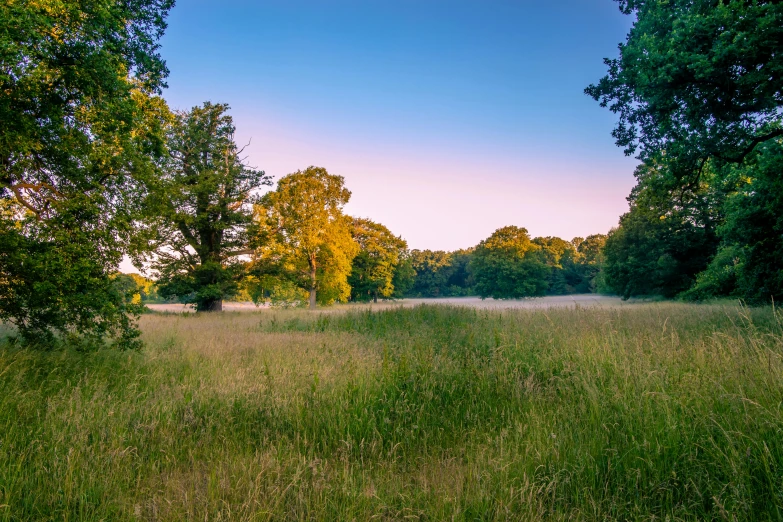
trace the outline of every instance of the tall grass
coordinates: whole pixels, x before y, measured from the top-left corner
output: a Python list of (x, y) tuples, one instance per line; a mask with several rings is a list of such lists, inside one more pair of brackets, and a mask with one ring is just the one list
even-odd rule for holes
[(783, 515), (783, 323), (771, 309), (656, 303), (612, 309), (571, 309), (495, 311), (429, 306), (373, 312), (361, 310), (322, 314), (293, 311), (212, 315), (149, 315), (142, 320), (146, 349), (137, 353), (33, 352), (6, 347), (0, 350), (0, 520), (330, 520), (657, 519), (780, 520)]

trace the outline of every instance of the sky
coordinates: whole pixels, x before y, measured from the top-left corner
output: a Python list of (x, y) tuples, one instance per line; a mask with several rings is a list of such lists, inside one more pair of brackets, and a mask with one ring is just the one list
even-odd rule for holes
[(607, 72), (602, 58), (615, 56), (634, 20), (620, 13), (614, 0), (509, 0), (331, 0), (327, 1), (180, 0), (171, 12), (160, 52), (171, 70), (164, 96), (173, 109), (186, 110), (205, 101), (229, 103), (236, 127), (236, 142), (246, 146), (247, 163), (277, 178), (315, 164), (343, 177), (352, 197), (346, 212), (379, 222), (408, 241), (410, 248), (451, 250), (473, 246), (504, 225), (526, 227), (532, 236), (574, 237), (608, 232), (628, 208), (626, 197), (634, 184), (635, 159), (626, 157), (610, 135), (617, 118), (582, 92)]

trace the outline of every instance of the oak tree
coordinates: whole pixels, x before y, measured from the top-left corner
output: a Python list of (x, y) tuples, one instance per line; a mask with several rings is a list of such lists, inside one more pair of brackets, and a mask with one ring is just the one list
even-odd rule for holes
[(111, 277), (124, 254), (132, 249), (146, 179), (155, 173), (156, 162), (162, 152), (162, 125), (165, 103), (157, 97), (168, 71), (158, 52), (158, 41), (166, 27), (165, 18), (174, 0), (142, 0), (124, 3), (111, 0), (83, 0), (76, 2), (19, 0), (0, 4), (0, 198), (5, 209), (0, 219), (0, 319), (14, 322), (25, 340), (47, 344), (57, 332), (96, 341), (107, 335), (126, 347), (138, 345), (131, 315), (136, 312), (114, 288)]
[(344, 187), (344, 177), (330, 174), (324, 168), (311, 166), (304, 170), (290, 174), (280, 179), (276, 189), (264, 195), (256, 209), (258, 247), (254, 255), (254, 272), (261, 276), (269, 274), (290, 281), (308, 293), (309, 308), (315, 309), (317, 303), (330, 304), (336, 301), (346, 301), (350, 295), (350, 287), (347, 280), (351, 270), (351, 263), (359, 248), (351, 233), (351, 220), (342, 212), (352, 193)]
[(168, 131), (169, 159), (165, 163), (160, 176), (153, 182), (148, 209), (156, 224), (157, 235), (154, 240), (152, 268), (158, 273), (158, 292), (163, 297), (177, 297), (183, 302), (194, 303), (197, 311), (221, 311), (223, 299), (234, 294), (244, 274), (245, 263), (240, 256), (250, 254), (248, 228), (252, 221), (252, 205), (255, 201), (254, 191), (272, 182), (265, 173), (247, 166), (234, 139), (235, 128), (227, 105), (207, 102), (186, 112), (178, 112)]

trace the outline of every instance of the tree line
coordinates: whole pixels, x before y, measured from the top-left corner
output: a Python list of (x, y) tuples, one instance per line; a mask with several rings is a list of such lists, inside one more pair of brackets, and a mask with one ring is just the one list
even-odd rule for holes
[(156, 273), (155, 291), (161, 299), (174, 298), (194, 303), (199, 311), (221, 310), (223, 298), (241, 293), (254, 298), (316, 304), (406, 296), (477, 295), (502, 298), (600, 290), (631, 296), (651, 294), (698, 299), (729, 296), (762, 302), (783, 297), (783, 181), (783, 127), (781, 121), (783, 98), (783, 5), (773, 1), (618, 0), (622, 11), (636, 18), (618, 58), (606, 60), (608, 74), (585, 91), (620, 117), (613, 134), (618, 145), (641, 160), (628, 211), (609, 235), (567, 241), (557, 238), (531, 238), (525, 228), (503, 227), (471, 249), (455, 252), (409, 251), (404, 240), (377, 223), (343, 214), (350, 195), (342, 177), (313, 166), (281, 178), (273, 190), (271, 177), (246, 163), (227, 105), (207, 102), (188, 111), (172, 111), (161, 96), (168, 70), (158, 48), (174, 0), (5, 2), (0, 8), (0, 319), (15, 324), (22, 342), (49, 346), (57, 339), (85, 346), (101, 345), (107, 338), (123, 348), (140, 345), (135, 320), (142, 308), (128, 279), (115, 272), (124, 254)]
[[(46, 1), (5, 2), (0, 8), (0, 298), (0, 320), (14, 324), (23, 343), (49, 346), (58, 340), (85, 346), (101, 346), (107, 338), (122, 348), (140, 345), (135, 319), (142, 310), (142, 297), (192, 302), (198, 311), (220, 311), (224, 298), (242, 293), (255, 299), (306, 300), (312, 306), (340, 301), (388, 298), (403, 292), (427, 292), (422, 283), (426, 278), (418, 253), (408, 251), (406, 242), (378, 223), (345, 215), (343, 209), (351, 196), (341, 177), (314, 166), (282, 177), (271, 191), (272, 177), (248, 164), (234, 138), (235, 129), (227, 104), (207, 102), (186, 111), (172, 111), (161, 96), (168, 70), (158, 48), (174, 0), (88, 0), (67, 3)], [(115, 274), (123, 255), (150, 268), (155, 284)], [(532, 246), (508, 248), (508, 254), (544, 267), (544, 257), (532, 262)], [(447, 284), (467, 290), (470, 286), (462, 260), (462, 274)], [(480, 246), (471, 255), (477, 260), (489, 248)], [(480, 288), (480, 274), (474, 270), (475, 288)], [(513, 291), (540, 292), (540, 287)]]

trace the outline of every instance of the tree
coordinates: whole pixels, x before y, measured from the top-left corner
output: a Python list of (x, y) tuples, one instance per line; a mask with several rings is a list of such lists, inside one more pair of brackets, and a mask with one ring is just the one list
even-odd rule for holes
[(385, 298), (391, 297), (394, 292), (394, 276), (396, 268), (407, 249), (407, 242), (400, 237), (393, 235), (389, 229), (368, 219), (353, 218), (352, 235), (359, 247), (358, 254), (353, 258), (351, 274), (348, 279), (351, 290), (351, 298), (358, 301), (372, 300), (376, 303), (379, 296)]
[(746, 169), (735, 169), (741, 184), (737, 191), (728, 197), (724, 207), (725, 221), (718, 230), (724, 248), (736, 251), (737, 273), (737, 294), (751, 302), (769, 303), (771, 299), (777, 302), (783, 301), (783, 211), (783, 140), (776, 140), (765, 143), (750, 157)]
[(148, 207), (157, 225), (153, 249), (153, 268), (158, 274), (159, 294), (164, 297), (177, 297), (184, 302), (195, 303), (197, 311), (221, 311), (223, 299), (234, 294), (244, 274), (244, 265), (238, 256), (251, 254), (247, 229), (252, 222), (253, 191), (264, 185), (272, 184), (264, 172), (250, 168), (244, 163), (234, 139), (235, 129), (228, 105), (207, 102), (186, 112), (178, 112), (168, 132), (169, 160), (165, 163), (160, 177), (152, 183)]
[(500, 299), (540, 296), (546, 293), (549, 283), (549, 269), (544, 261), (540, 246), (531, 241), (526, 229), (513, 226), (508, 226), (497, 230), (488, 238), (479, 243), (474, 252), (471, 268), (476, 283), (475, 288), (482, 298), (490, 297)]
[[(105, 268), (114, 261), (111, 255), (96, 249), (94, 243), (78, 240), (85, 237), (77, 228), (82, 224), (66, 215), (59, 215), (45, 222), (27, 219), (15, 220), (4, 216), (0, 221), (0, 319), (12, 321), (25, 344), (45, 348), (52, 348), (58, 333), (70, 342), (85, 348), (98, 347), (106, 336), (113, 339), (117, 347), (134, 348), (139, 346), (139, 332), (134, 326), (132, 318), (140, 313), (141, 309), (133, 303), (126, 292), (127, 288), (117, 285)], [(13, 212), (18, 215), (23, 211), (17, 209)]]
[(668, 0), (618, 0), (622, 11), (637, 18), (617, 59), (607, 60), (608, 74), (585, 92), (620, 116), (613, 134), (619, 146), (643, 160), (641, 181), (631, 196), (632, 208), (606, 242), (606, 282), (621, 294), (658, 293), (699, 299), (728, 294), (759, 302), (780, 295), (781, 225), (777, 217), (783, 196), (780, 180), (783, 103), (783, 3), (771, 0)]
[(0, 5), (0, 198), (5, 209), (0, 220), (0, 319), (14, 322), (25, 340), (47, 342), (58, 332), (94, 341), (108, 334), (125, 347), (137, 345), (137, 332), (128, 316), (137, 310), (124, 304), (124, 297), (113, 289), (111, 276), (134, 240), (145, 178), (155, 173), (155, 163), (162, 151), (161, 126), (166, 104), (156, 97), (168, 72), (158, 53), (158, 44), (172, 0), (121, 1), (85, 0), (79, 2), (31, 1), (21, 0)]
[(751, 302), (766, 303), (783, 300), (783, 217), (780, 210), (783, 206), (783, 177), (779, 176), (783, 169), (783, 141), (775, 140), (761, 145), (741, 166), (726, 166), (721, 174), (724, 178), (737, 180), (737, 189), (727, 195), (721, 206), (724, 218), (718, 229), (720, 248), (707, 269), (698, 276), (696, 284), (683, 296), (690, 299), (707, 299), (722, 296), (739, 297)]
[(138, 297), (140, 302), (153, 302), (159, 299), (157, 286), (155, 281), (136, 273), (125, 274), (129, 276), (136, 282), (138, 290)]
[(613, 133), (618, 145), (625, 148), (626, 154), (633, 154), (640, 148), (640, 158), (644, 160), (666, 156), (679, 176), (697, 174), (709, 157), (739, 163), (759, 144), (782, 135), (781, 111), (783, 97), (783, 4), (776, 0), (668, 0), (618, 0), (622, 12), (637, 17), (625, 43), (620, 45), (620, 58), (605, 60), (609, 73), (596, 84), (588, 87), (585, 92), (620, 116), (620, 120)]
[(254, 272), (259, 275), (269, 274), (286, 279), (308, 292), (310, 309), (315, 309), (317, 301), (324, 304), (347, 300), (351, 294), (347, 279), (351, 271), (351, 263), (359, 248), (351, 234), (351, 221), (343, 213), (343, 207), (349, 201), (351, 193), (344, 186), (344, 177), (331, 175), (323, 168), (311, 166), (304, 170), (290, 174), (280, 179), (276, 190), (266, 193), (256, 208), (258, 248), (254, 257)]
[(677, 187), (668, 174), (666, 165), (643, 165), (637, 169), (636, 175), (639, 182), (628, 198), (632, 209), (621, 217), (619, 227), (609, 233), (604, 249), (604, 268), (606, 283), (615, 292), (626, 298), (639, 295), (660, 295), (672, 297), (689, 288), (699, 272), (706, 268), (718, 245), (717, 226), (721, 218), (719, 212), (723, 189), (716, 173), (710, 169), (705, 170), (698, 184), (686, 190)]
[(113, 275), (112, 280), (115, 287), (120, 294), (125, 297), (127, 301), (137, 304), (141, 303), (140, 288), (136, 280), (132, 275), (123, 273), (117, 273)]
[(400, 259), (395, 267), (392, 279), (393, 293), (393, 297), (398, 298), (402, 298), (410, 295), (412, 289), (415, 283), (416, 277), (416, 273), (413, 267), (411, 252), (407, 250), (401, 253)]
[(573, 244), (557, 237), (538, 237), (533, 239), (533, 243), (539, 246), (544, 260), (550, 270), (547, 294), (552, 295), (563, 295), (569, 293), (564, 267), (574, 260), (576, 252)]
[(470, 265), (473, 255), (473, 248), (455, 250), (450, 253), (450, 266), (447, 272), (448, 275), (446, 291), (443, 295), (460, 296), (472, 295), (474, 281), (472, 273), (470, 270)]
[(583, 241), (578, 243), (576, 260), (580, 269), (581, 280), (579, 285), (574, 289), (579, 292), (592, 292), (601, 291), (599, 278), (603, 269), (604, 261), (604, 250), (607, 238), (606, 234), (594, 234), (586, 237)]
[(410, 294), (420, 297), (442, 297), (448, 294), (448, 283), (451, 273), (451, 255), (447, 252), (443, 251), (419, 250), (412, 250), (410, 254), (411, 265), (415, 273), (415, 277)]

